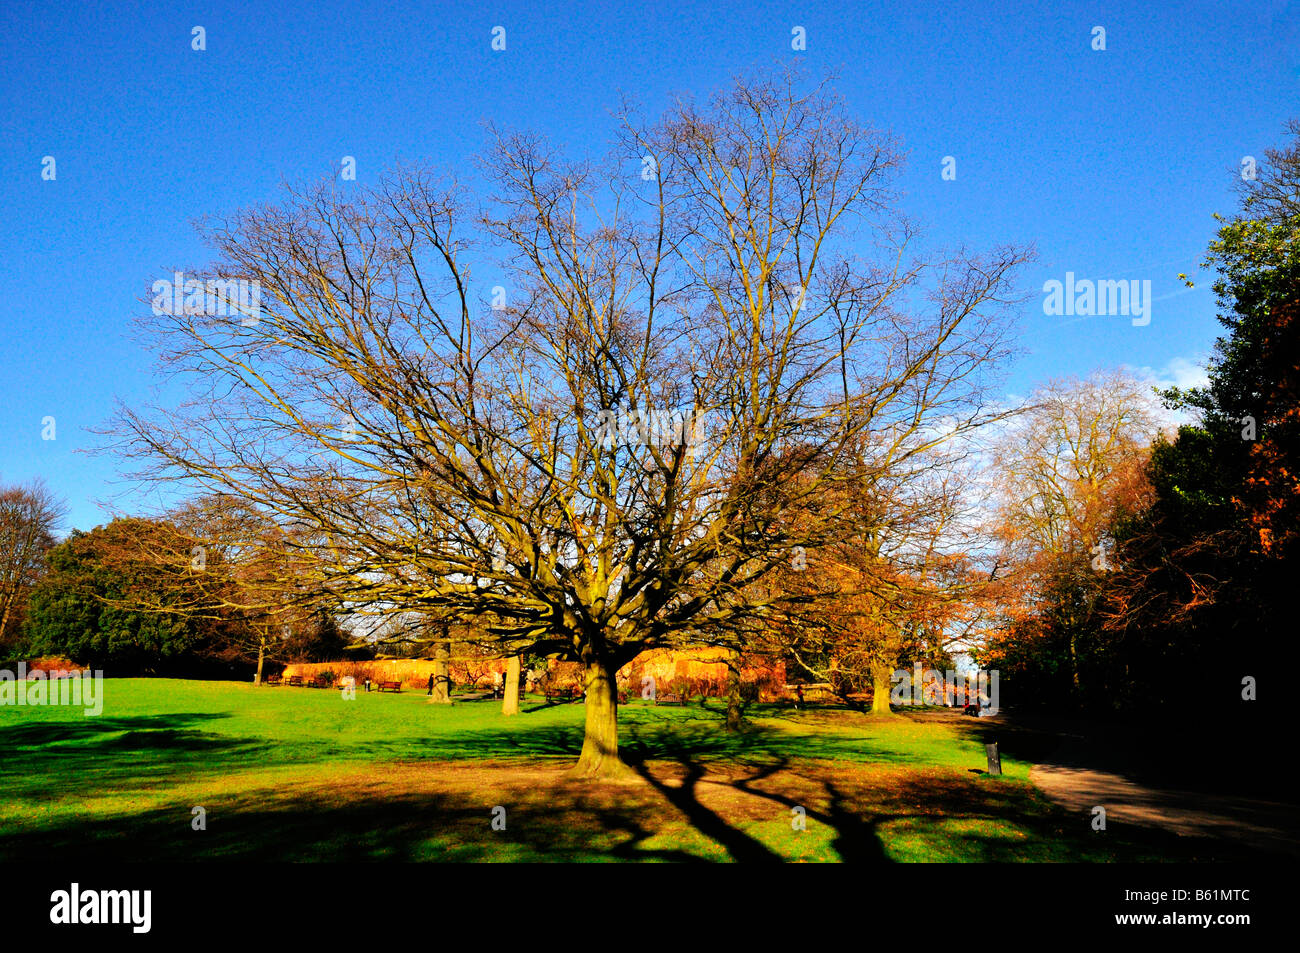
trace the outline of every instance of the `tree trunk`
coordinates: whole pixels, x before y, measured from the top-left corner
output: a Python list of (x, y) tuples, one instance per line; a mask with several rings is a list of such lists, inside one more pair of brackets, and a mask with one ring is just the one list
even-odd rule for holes
[(439, 642), (435, 648), (434, 681), (433, 689), (430, 699), (430, 703), (439, 704), (448, 704), (452, 703), (449, 664), (450, 649), (446, 642)]
[(502, 710), (503, 715), (513, 715), (518, 713), (521, 690), (520, 678), (521, 672), (521, 656), (515, 655), (507, 659)]
[(727, 731), (739, 731), (743, 729), (745, 724), (741, 694), (741, 680), (739, 668), (739, 654), (734, 652), (728, 660), (727, 693), (727, 705), (725, 727)]
[(254, 684), (259, 686), (262, 682), (265, 653), (265, 641), (259, 641), (257, 666), (255, 676)]
[(576, 776), (595, 778), (623, 777), (631, 774), (631, 770), (619, 759), (618, 752), (616, 667), (607, 660), (592, 657), (585, 661), (586, 712), (584, 742), (578, 763), (571, 773)]
[(873, 670), (873, 685), (872, 714), (881, 715), (893, 715), (890, 705), (891, 683), (892, 670), (886, 667), (878, 667)]

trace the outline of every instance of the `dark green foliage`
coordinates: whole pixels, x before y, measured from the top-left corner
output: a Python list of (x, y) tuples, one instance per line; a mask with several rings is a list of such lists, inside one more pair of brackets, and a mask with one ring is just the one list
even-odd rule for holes
[[(31, 594), (25, 636), (29, 654), (64, 655), (78, 662), (118, 673), (177, 671), (178, 664), (200, 652), (216, 634), (216, 624), (185, 611), (174, 584), (158, 566), (109, 558), (110, 553), (118, 553), (146, 524), (137, 520), (119, 520), (88, 532), (74, 530), (65, 542), (53, 548), (48, 555), (49, 571)], [(130, 607), (133, 594), (140, 597), (142, 606), (152, 601), (177, 606), (175, 614)]]

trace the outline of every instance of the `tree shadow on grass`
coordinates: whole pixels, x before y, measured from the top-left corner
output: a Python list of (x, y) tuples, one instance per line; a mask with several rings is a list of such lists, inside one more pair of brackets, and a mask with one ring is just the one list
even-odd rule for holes
[[(579, 752), (581, 727), (542, 724), (523, 731), (466, 732), (464, 771), (479, 770), (473, 760), (501, 754), (520, 756), (514, 789), (491, 791), (496, 775), (459, 779), (455, 761), (430, 768), (419, 761), (375, 762), (371, 773), (360, 763), (338, 774), (255, 774), (235, 790), (221, 783), (204, 792), (205, 782), (225, 769), (257, 767), (258, 745), (196, 731), (210, 716), (173, 716), (11, 729), (30, 755), (60, 748), (59, 771), (70, 794), (96, 794), (117, 785), (121, 791), (151, 790), (151, 807), (141, 810), (126, 797), (97, 816), (69, 810), (38, 824), (0, 832), (0, 858), (48, 858), (53, 852), (80, 860), (250, 860), (325, 861), (406, 860), (647, 860), (697, 862), (716, 847), (739, 861), (780, 862), (784, 856), (741, 826), (785, 817), (795, 798), (760, 787), (788, 769), (793, 758), (779, 749), (790, 741), (761, 728), (730, 736), (708, 718), (627, 724), (627, 749), (645, 786), (558, 784), (559, 773), (538, 766), (539, 754), (567, 760)], [(871, 817), (863, 817), (850, 796), (828, 780), (824, 785), (825, 809), (808, 799), (808, 817), (834, 829), (834, 850), (845, 860), (884, 859)], [(496, 802), (509, 807), (508, 830), (492, 831), (489, 812)], [(207, 810), (207, 830), (191, 830), (193, 799)], [(158, 808), (160, 797), (181, 780), (173, 805)], [(719, 804), (717, 786), (701, 792), (704, 784), (730, 786)]]
[[(791, 768), (791, 755), (777, 750), (787, 741), (775, 733), (753, 725), (747, 731), (700, 734), (699, 730), (667, 733), (660, 730), (649, 732), (633, 723), (630, 761), (637, 773), (690, 821), (697, 831), (726, 848), (734, 860), (742, 862), (783, 862), (786, 858), (723, 818), (720, 813), (700, 802), (698, 786), (710, 773), (710, 764), (724, 763), (742, 768), (741, 776), (730, 775), (710, 780), (781, 809), (772, 813), (782, 818), (793, 817), (792, 809), (801, 809), (806, 817), (821, 822), (836, 833), (832, 845), (841, 860), (882, 862), (888, 860), (874, 829), (874, 821), (850, 810), (842, 793), (829, 781), (820, 782), (829, 807), (823, 811), (812, 805), (809, 798), (800, 800), (755, 786), (759, 783)], [(655, 775), (648, 763), (652, 760), (669, 760), (681, 769), (676, 786)]]
[(36, 748), (69, 743), (85, 745), (101, 743), (106, 736), (132, 732), (140, 738), (144, 747), (150, 746), (145, 741), (158, 732), (157, 738), (169, 733), (174, 734), (191, 726), (231, 717), (223, 713), (176, 713), (174, 714), (125, 717), (120, 718), (86, 717), (81, 721), (33, 722), (22, 723), (0, 728), (0, 746), (5, 750)]
[(744, 862), (781, 862), (783, 858), (756, 839), (728, 823), (720, 814), (701, 803), (698, 797), (697, 784), (707, 773), (703, 763), (687, 756), (673, 759), (685, 770), (678, 785), (670, 785), (651, 772), (644, 760), (633, 766), (638, 775), (684, 816), (696, 831), (725, 848), (734, 860)]
[[(370, 787), (340, 791), (325, 785), (310, 792), (280, 793), (269, 806), (261, 791), (205, 800), (206, 830), (192, 830), (191, 804), (109, 817), (80, 817), (53, 830), (0, 832), (0, 859), (7, 861), (59, 857), (87, 861), (162, 861), (215, 860), (307, 862), (422, 861), (594, 861), (610, 859), (697, 862), (703, 858), (674, 847), (647, 848), (644, 842), (656, 835), (662, 824), (662, 810), (644, 798), (616, 804), (580, 790), (517, 788), (472, 794), (432, 791), (396, 791), (391, 784), (377, 783)], [(506, 829), (492, 828), (494, 800), (508, 809)]]
[(0, 728), (0, 748), (6, 755), (0, 762), (0, 790), (8, 797), (39, 796), (51, 790), (77, 790), (87, 794), (119, 787), (156, 786), (174, 781), (177, 777), (222, 771), (234, 760), (251, 760), (267, 744), (259, 739), (234, 737), (203, 730), (202, 726), (230, 716), (211, 713), (179, 713), (166, 715), (107, 718), (94, 717), (72, 722), (31, 722)]
[[(0, 790), (37, 800), (50, 791), (63, 795), (127, 793), (98, 817), (69, 809), (0, 833), (0, 858), (49, 858), (54, 851), (75, 859), (359, 861), (376, 860), (635, 860), (702, 861), (715, 848), (740, 861), (777, 862), (797, 843), (786, 828), (793, 808), (803, 808), (810, 825), (825, 825), (829, 850), (844, 861), (881, 862), (891, 858), (954, 860), (1044, 860), (1113, 859), (1087, 826), (1044, 803), (1027, 784), (966, 776), (960, 769), (928, 767), (925, 777), (912, 773), (919, 758), (861, 736), (803, 735), (761, 724), (735, 734), (722, 730), (722, 714), (704, 709), (659, 711), (646, 707), (623, 719), (623, 754), (645, 785), (558, 784), (560, 763), (576, 758), (582, 743), (582, 725), (512, 721), (508, 725), (429, 738), (427, 756), (412, 758), (413, 742), (378, 739), (347, 746), (349, 766), (330, 774), (329, 739), (290, 747), (271, 740), (224, 736), (210, 729), (226, 714), (186, 714), (15, 725), (0, 730)], [(203, 793), (209, 829), (192, 831), (191, 803), (157, 807), (169, 788), (184, 781), (188, 797), (208, 782), (242, 770), (252, 777)], [(515, 785), (495, 792), (455, 778), (488, 760), (505, 761)], [(256, 774), (257, 768), (283, 765), (286, 748), (301, 749), (298, 767), (322, 766), (324, 772)], [(491, 830), (491, 806), (508, 806), (508, 830)], [(1163, 842), (1139, 847), (1141, 856), (1182, 856)], [(129, 793), (150, 790), (149, 809), (132, 808)]]
[[(626, 751), (638, 774), (686, 817), (697, 830), (728, 849), (735, 860), (778, 860), (785, 859), (700, 800), (703, 783), (719, 784), (781, 808), (781, 817), (790, 819), (792, 809), (801, 808), (809, 823), (818, 822), (832, 832), (831, 848), (842, 862), (888, 862), (887, 840), (897, 855), (910, 860), (1009, 861), (1217, 860), (1238, 858), (1239, 851), (1146, 831), (1124, 831), (1105, 839), (1097, 837), (1087, 822), (1067, 815), (1025, 782), (970, 776), (956, 768), (932, 766), (922, 775), (911, 772), (910, 759), (887, 757), (866, 765), (834, 759), (840, 745), (801, 738), (797, 755), (789, 752), (790, 738), (759, 726), (731, 736), (704, 726), (679, 725), (667, 732), (662, 725), (632, 726)], [(678, 767), (677, 783), (672, 785), (653, 762), (670, 762)]]

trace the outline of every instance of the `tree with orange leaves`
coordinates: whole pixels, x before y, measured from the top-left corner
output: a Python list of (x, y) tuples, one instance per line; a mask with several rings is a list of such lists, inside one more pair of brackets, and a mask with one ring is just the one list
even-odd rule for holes
[[(770, 635), (773, 649), (786, 655), (804, 672), (831, 685), (833, 691), (845, 698), (870, 690), (873, 714), (890, 715), (891, 681), (896, 670), (917, 661), (949, 663), (948, 649), (966, 633), (977, 610), (982, 581), (967, 550), (971, 541), (962, 522), (965, 487), (959, 453), (927, 433), (924, 447), (907, 448), (881, 434), (863, 441), (856, 460), (823, 496), (823, 503), (835, 508), (838, 533), (823, 546), (795, 554), (776, 582), (788, 593), (814, 600), (820, 610), (816, 616), (776, 620)], [(882, 466), (882, 461), (893, 458), (892, 466)]]
[(1122, 371), (1099, 372), (1084, 380), (1053, 381), (1039, 390), (993, 448), (991, 473), (996, 489), (997, 507), (991, 530), (999, 548), (999, 570), (993, 588), (999, 602), (999, 616), (980, 655), (981, 664), (1005, 671), (1013, 681), (1020, 672), (1033, 677), (1022, 681), (1023, 692), (1033, 693), (1026, 680), (1049, 692), (1077, 696), (1086, 688), (1082, 671), (1099, 627), (1096, 602), (1107, 577), (1125, 557), (1117, 549), (1114, 528), (1124, 516), (1141, 510), (1148, 490), (1144, 472), (1149, 447), (1159, 428), (1155, 402), (1139, 379)]

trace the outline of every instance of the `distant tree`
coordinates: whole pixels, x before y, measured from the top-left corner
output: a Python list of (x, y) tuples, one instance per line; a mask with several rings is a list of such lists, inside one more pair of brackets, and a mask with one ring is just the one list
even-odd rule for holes
[(295, 535), (235, 497), (215, 494), (175, 507), (161, 524), (166, 530), (142, 538), (123, 550), (129, 560), (146, 559), (156, 567), (159, 577), (171, 581), (172, 588), (129, 593), (130, 606), (162, 614), (178, 614), (220, 622), (221, 642), (212, 648), (222, 659), (255, 663), (254, 682), (260, 685), (266, 662), (306, 661), (338, 655), (347, 641), (340, 636), (332, 615), (337, 605), (302, 573)]
[(1143, 508), (1149, 491), (1145, 470), (1151, 444), (1159, 432), (1158, 406), (1148, 387), (1127, 372), (1098, 372), (1085, 380), (1056, 380), (1033, 393), (1027, 406), (995, 445), (990, 473), (998, 508), (990, 530), (1000, 549), (995, 590), (1000, 602), (1000, 619), (993, 626), (980, 657), (983, 665), (999, 668), (1013, 679), (1023, 673), (1047, 694), (1076, 700), (1088, 688), (1083, 670), (1098, 653), (1098, 600), (1109, 574), (1126, 558), (1120, 547), (1116, 527), (1127, 516)]
[(285, 643), (282, 650), (287, 658), (293, 661), (310, 662), (336, 661), (344, 658), (352, 641), (340, 627), (332, 611), (323, 607), (317, 609), (306, 622), (299, 626), (300, 631), (289, 638)]
[(31, 591), (45, 570), (47, 553), (55, 544), (55, 534), (64, 515), (64, 508), (43, 483), (38, 481), (25, 486), (0, 487), (0, 659), (13, 648), (21, 629)]
[[(813, 594), (821, 611), (813, 618), (792, 617), (773, 627), (769, 645), (793, 661), (792, 669), (828, 683), (841, 697), (871, 690), (873, 714), (889, 715), (894, 671), (920, 661), (928, 665), (950, 661), (949, 647), (965, 633), (971, 608), (978, 603), (982, 580), (968, 553), (972, 538), (961, 518), (965, 489), (959, 452), (927, 433), (890, 446), (878, 437), (862, 444), (860, 461), (847, 468), (842, 483), (826, 491), (841, 507), (835, 541), (814, 551), (795, 553), (778, 578), (788, 593)], [(879, 466), (882, 455), (898, 461), (887, 469)]]
[[(162, 571), (149, 558), (127, 558), (123, 554), (134, 551), (140, 540), (164, 540), (170, 533), (159, 523), (136, 519), (118, 519), (88, 532), (74, 530), (66, 541), (48, 551), (49, 570), (35, 586), (30, 597), (26, 633), (30, 649), (35, 653), (65, 655), (81, 663), (105, 666), (118, 671), (157, 673), (172, 669), (204, 651), (220, 635), (217, 623), (186, 611), (179, 576)], [(176, 611), (161, 614), (145, 607), (169, 603)]]

